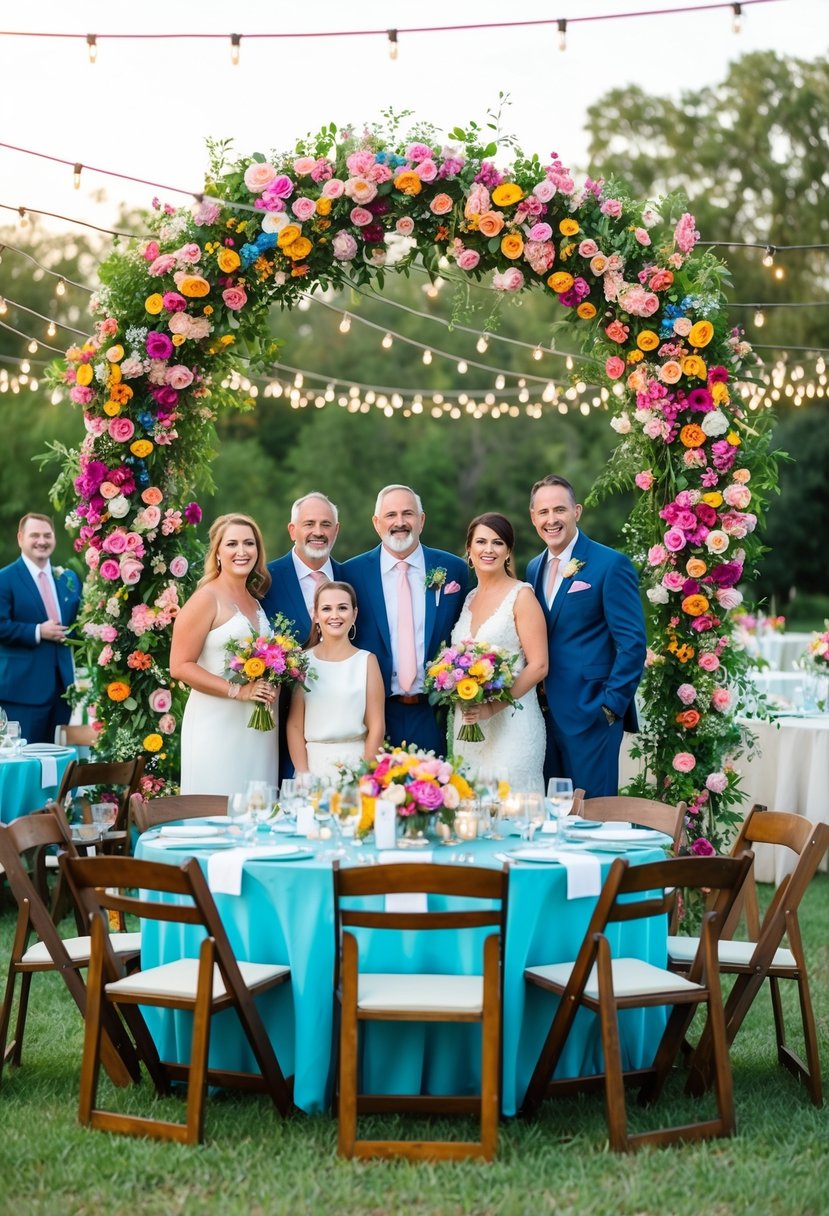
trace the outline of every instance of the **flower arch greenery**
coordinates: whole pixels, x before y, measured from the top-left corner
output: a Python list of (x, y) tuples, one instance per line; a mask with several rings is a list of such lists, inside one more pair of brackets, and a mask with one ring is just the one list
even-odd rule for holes
[(747, 417), (739, 390), (751, 350), (727, 324), (727, 270), (709, 251), (700, 252), (693, 218), (672, 198), (652, 206), (627, 197), (616, 184), (576, 180), (555, 155), (545, 164), (514, 149), (509, 167), (495, 166), (496, 145), (484, 146), (478, 126), (453, 131), (446, 147), (424, 128), (405, 139), (373, 128), (357, 138), (330, 125), (288, 154), (229, 162), (225, 145), (214, 145), (206, 192), (187, 210), (154, 203), (150, 237), (120, 247), (101, 265), (94, 338), (70, 350), (59, 376), (84, 414), (86, 437), (60, 479), (77, 497), (67, 521), (87, 568), (78, 657), (91, 673), (83, 698), (96, 707), (100, 754), (111, 759), (147, 753), (146, 793), (171, 792), (178, 773), (178, 731), (186, 690), (169, 680), (168, 657), (172, 622), (194, 579), (201, 511), (191, 495), (208, 473), (218, 412), (233, 403), (222, 383), (229, 371), (274, 359), (265, 321), (273, 303), (289, 309), (309, 287), (383, 281), (386, 270), (405, 271), (417, 257), (432, 274), (446, 257), (460, 279), (483, 280), (505, 299), (534, 288), (548, 295), (553, 318), (570, 326), (612, 390), (612, 424), (621, 438), (598, 493), (636, 486), (640, 494), (626, 530), (626, 546), (640, 569), (648, 606), (650, 650), (641, 692), (647, 724), (637, 743), (644, 767), (636, 792), (689, 804), (689, 838), (698, 853), (723, 846), (735, 817), (740, 784), (734, 764), (746, 741), (734, 713), (745, 682), (745, 657), (732, 646), (731, 612), (743, 598), (737, 588), (760, 550), (756, 527), (776, 474), (768, 453), (768, 417)]

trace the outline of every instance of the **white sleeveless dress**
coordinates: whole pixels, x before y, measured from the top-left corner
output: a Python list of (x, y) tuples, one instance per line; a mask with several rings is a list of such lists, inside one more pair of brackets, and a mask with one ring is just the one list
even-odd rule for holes
[[(248, 781), (257, 780), (278, 785), (278, 734), (276, 730), (264, 732), (247, 727), (254, 703), (209, 695), (192, 688), (183, 714), (181, 742), (181, 794), (228, 794), (244, 792)], [(238, 610), (228, 621), (208, 633), (197, 663), (215, 675), (224, 675), (227, 656), (224, 647), (229, 640), (248, 638), (253, 631), (250, 621)], [(271, 631), (267, 619), (260, 607), (259, 628), (264, 633)]]
[(368, 651), (359, 650), (347, 659), (337, 662), (321, 660), (310, 650), (309, 665), (317, 674), (317, 679), (310, 681), (305, 689), (305, 734), (309, 771), (317, 776), (334, 780), (340, 775), (336, 767), (338, 762), (356, 766), (362, 758), (367, 730), (365, 723)]
[[(460, 755), (474, 777), (479, 770), (508, 770), (511, 789), (523, 792), (544, 792), (543, 767), (546, 743), (545, 727), (535, 686), (517, 702), (521, 709), (508, 706), (480, 724), (485, 737), (480, 743), (457, 741), (457, 734), (462, 724), (461, 709), (455, 708), (454, 726), (456, 754)], [(453, 644), (471, 639), (500, 647), (512, 654), (519, 654), (516, 675), (527, 663), (519, 640), (514, 614), (515, 601), (520, 590), (530, 584), (517, 582), (491, 616), (481, 623), (476, 633), (472, 633), (471, 608), (476, 591), (470, 591), (451, 635)]]

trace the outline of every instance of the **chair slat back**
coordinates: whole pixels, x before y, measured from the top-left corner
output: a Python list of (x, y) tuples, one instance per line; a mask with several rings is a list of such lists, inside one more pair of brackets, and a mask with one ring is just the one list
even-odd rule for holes
[(67, 797), (75, 789), (96, 786), (117, 786), (123, 788), (118, 800), (119, 810), (117, 819), (113, 827), (113, 831), (124, 831), (127, 824), (129, 800), (138, 788), (144, 769), (144, 756), (140, 755), (135, 760), (122, 762), (97, 762), (73, 761), (66, 769), (56, 799), (64, 805)]
[[(467, 928), (498, 925), (502, 922), (502, 905), (506, 900), (506, 870), (485, 869), (481, 867), (457, 869), (428, 863), (406, 863), (342, 870), (334, 863), (335, 906), (342, 925), (394, 929), (420, 929)], [(446, 909), (438, 911), (408, 912), (383, 911), (343, 906), (342, 900), (400, 893), (421, 893), (496, 902), (497, 907), (474, 910)]]
[(574, 812), (592, 821), (613, 822), (628, 821), (643, 827), (655, 829), (671, 837), (675, 851), (680, 847), (684, 830), (684, 824), (687, 807), (685, 801), (674, 805), (635, 797), (619, 796), (584, 799), (574, 805)]
[(198, 794), (169, 796), (146, 800), (139, 794), (133, 794), (130, 800), (130, 816), (138, 832), (142, 833), (153, 827), (179, 820), (198, 817), (227, 815), (227, 798), (222, 795), (206, 795)]
[(62, 746), (72, 746), (82, 748), (88, 748), (93, 746), (98, 736), (93, 726), (89, 724), (63, 724), (57, 726), (55, 732), (55, 743)]
[(18, 931), (27, 934), (30, 926), (45, 943), (54, 959), (69, 962), (49, 910), (44, 859), (44, 850), (56, 846), (69, 854), (75, 853), (71, 837), (67, 838), (64, 827), (52, 813), (44, 811), (22, 817), (9, 824), (0, 824), (0, 863), (4, 868), (10, 889), (19, 909)]

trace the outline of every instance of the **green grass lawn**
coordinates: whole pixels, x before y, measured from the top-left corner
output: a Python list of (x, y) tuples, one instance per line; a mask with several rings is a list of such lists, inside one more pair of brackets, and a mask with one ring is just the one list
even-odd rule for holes
[[(22, 1068), (6, 1070), (0, 1091), (0, 1214), (4, 1216), (105, 1214), (115, 1216), (188, 1213), (383, 1213), (520, 1214), (557, 1213), (563, 1216), (734, 1216), (743, 1213), (783, 1216), (829, 1213), (829, 1110), (816, 1111), (794, 1079), (775, 1063), (770, 1002), (762, 992), (732, 1048), (738, 1128), (735, 1138), (623, 1156), (608, 1152), (602, 1100), (598, 1095), (546, 1105), (538, 1122), (510, 1121), (503, 1126), (494, 1164), (348, 1163), (336, 1158), (336, 1123), (328, 1117), (279, 1119), (267, 1100), (257, 1096), (221, 1095), (208, 1099), (205, 1146), (188, 1148), (85, 1131), (75, 1122), (82, 1029), (75, 1006), (58, 976), (35, 976)], [(825, 1083), (829, 1085), (829, 876), (815, 879), (803, 905), (802, 920), (823, 1057)], [(653, 1112), (634, 1112), (633, 1125), (697, 1115), (698, 1105), (683, 1098), (680, 1076)], [(154, 1101), (147, 1083), (118, 1097), (130, 1108), (147, 1114)], [(6, 958), (15, 919), (7, 899), (0, 920), (0, 957)], [(169, 1098), (159, 1105), (179, 1117), (181, 1101)], [(377, 1118), (374, 1129), (381, 1134), (397, 1122)], [(793, 984), (786, 1005), (795, 1016)]]

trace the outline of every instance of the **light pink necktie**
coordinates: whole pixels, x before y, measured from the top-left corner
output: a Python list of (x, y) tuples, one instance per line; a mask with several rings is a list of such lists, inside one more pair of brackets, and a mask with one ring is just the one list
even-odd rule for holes
[(556, 557), (552, 557), (549, 561), (546, 589), (546, 600), (548, 605), (552, 604), (553, 592), (560, 563), (560, 558)]
[(398, 658), (398, 679), (403, 693), (408, 693), (416, 682), (418, 666), (415, 639), (413, 605), (411, 588), (408, 577), (409, 562), (400, 561), (396, 564), (399, 575), (397, 599), (398, 603), (398, 619), (397, 636)]
[(319, 586), (329, 581), (327, 575), (322, 571), (312, 571), (311, 576), (314, 582), (315, 586)]
[(61, 623), (61, 617), (46, 570), (40, 570), (38, 577), (38, 586), (49, 620), (56, 623)]

